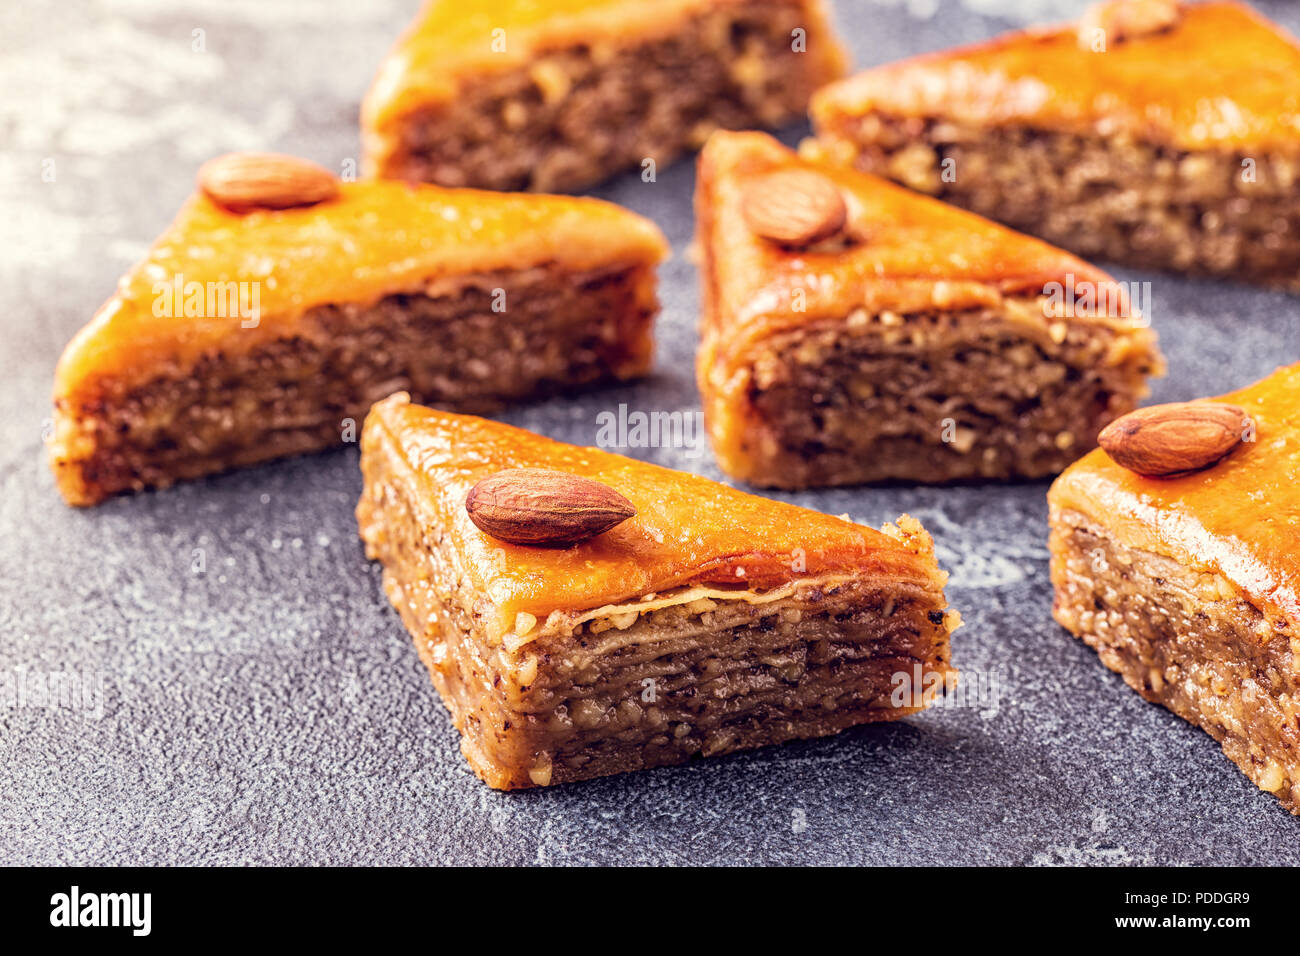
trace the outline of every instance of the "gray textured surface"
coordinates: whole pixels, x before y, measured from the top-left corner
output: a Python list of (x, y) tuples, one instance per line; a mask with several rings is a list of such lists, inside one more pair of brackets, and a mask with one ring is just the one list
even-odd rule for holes
[[(355, 154), (357, 103), (374, 67), (416, 0), (326, 4), (255, 0), (190, 5), (152, 0), (6, 4), (0, 14), (0, 437), (0, 863), (375, 862), (1300, 863), (1300, 825), (1231, 766), (1208, 736), (1137, 697), (1049, 619), (1044, 485), (856, 490), (790, 496), (793, 501), (876, 524), (909, 510), (934, 532), (966, 625), (955, 637), (956, 664), (998, 678), (997, 706), (950, 708), (829, 739), (548, 791), (501, 795), (479, 785), (459, 756), (456, 736), (357, 542), (352, 509), (361, 485), (354, 448), (73, 511), (59, 502), (40, 447), (52, 370), (60, 349), (175, 212), (200, 161), (223, 149), (274, 147), (336, 165)], [(1185, 399), (1242, 385), (1300, 356), (1297, 300), (1277, 294), (1117, 271), (1153, 283), (1156, 323), (1171, 365), (1154, 398)], [(691, 164), (673, 166), (650, 185), (630, 176), (599, 192), (657, 219), (678, 251), (664, 271), (658, 372), (637, 387), (519, 410), (509, 420), (567, 441), (594, 442), (597, 412), (624, 402), (641, 409), (694, 408), (695, 272), (683, 253), (691, 235)], [(1052, 2), (840, 2), (837, 15), (860, 66), (972, 39), (1068, 9)], [(52, 674), (89, 676), (90, 709), (13, 696), (17, 679)], [(632, 453), (718, 477), (710, 456), (651, 449)], [(1258, 5), (1297, 27), (1300, 11), (1286, 3)], [(206, 52), (193, 52), (194, 30), (201, 28)]]

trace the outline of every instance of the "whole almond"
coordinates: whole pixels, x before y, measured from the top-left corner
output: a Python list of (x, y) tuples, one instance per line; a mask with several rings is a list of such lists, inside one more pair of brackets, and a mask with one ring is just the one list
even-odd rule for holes
[(470, 491), (466, 500), (466, 509), (472, 522), (482, 531), (503, 541), (525, 545), (569, 545), (591, 538), (608, 530), (636, 513), (635, 507), (621, 494), (599, 482), (564, 472), (531, 468), (518, 468), (503, 471), (482, 479)]
[(233, 212), (242, 213), (257, 209), (281, 209), (311, 205), (333, 198), (339, 193), (339, 180), (328, 170), (311, 162), (287, 155), (245, 152), (226, 154), (207, 161), (199, 170), (197, 179), (200, 190), (214, 202)]
[(812, 170), (790, 169), (770, 173), (749, 184), (742, 196), (741, 211), (747, 226), (756, 235), (785, 245), (804, 246), (830, 238), (843, 231), (847, 217), (847, 207), (838, 187), (828, 178)]
[[(1086, 49), (1104, 50), (1108, 44), (1118, 44), (1132, 38), (1154, 34), (1170, 28), (1179, 21), (1181, 14), (1176, 0), (1105, 0), (1088, 8), (1081, 20), (1078, 29), (1078, 44)], [(1099, 38), (1104, 42), (1099, 48), (1095, 43)]]
[(1248, 414), (1239, 406), (1209, 402), (1186, 402), (1151, 406), (1136, 410), (1115, 420), (1100, 432), (1098, 442), (1118, 464), (1140, 475), (1151, 477), (1174, 477), (1199, 471), (1214, 465), (1235, 449), (1244, 439), (1251, 423)]

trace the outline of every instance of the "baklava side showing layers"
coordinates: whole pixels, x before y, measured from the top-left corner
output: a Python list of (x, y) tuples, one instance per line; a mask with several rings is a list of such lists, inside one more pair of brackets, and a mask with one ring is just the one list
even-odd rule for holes
[[(357, 513), (368, 555), (383, 563), (385, 590), (403, 619), (462, 737), (462, 751), (477, 775), (500, 790), (550, 785), (837, 732), (849, 726), (913, 714), (954, 682), (948, 639), (960, 618), (947, 608), (930, 538), (916, 521), (905, 518), (884, 533), (608, 453), (562, 445), (502, 424), (419, 408), (399, 394), (373, 407), (362, 438), (363, 495)], [(470, 486), (494, 470), (542, 466), (598, 479), (631, 499), (639, 513), (597, 539), (564, 549), (525, 547), (492, 540), (468, 522), (463, 502)]]
[(497, 189), (577, 191), (631, 167), (654, 174), (647, 161), (662, 165), (699, 146), (713, 129), (780, 125), (802, 114), (814, 89), (842, 75), (845, 61), (820, 0), (633, 0), (552, 0), (542, 3), (496, 0), (487, 4), (429, 3), (384, 62), (366, 99), (362, 119), (366, 169), (376, 176)]

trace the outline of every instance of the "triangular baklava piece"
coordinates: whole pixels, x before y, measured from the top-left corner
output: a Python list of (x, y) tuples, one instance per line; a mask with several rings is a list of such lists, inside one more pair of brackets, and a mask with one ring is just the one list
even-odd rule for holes
[(1114, 423), (1103, 436), (1103, 445), (1065, 471), (1049, 490), (1051, 570), (1056, 620), (1090, 647), (1135, 690), (1209, 732), (1253, 783), (1278, 797), (1290, 812), (1300, 814), (1300, 487), (1300, 363), (1279, 370), (1247, 388), (1210, 400), (1145, 407)]
[(375, 181), (339, 183), (326, 170), (288, 157), (236, 154), (204, 166), (200, 189), (143, 260), (122, 279), (116, 293), (66, 348), (56, 372), (51, 456), (59, 488), (72, 504), (93, 504), (115, 493), (149, 487), (354, 440), (369, 404), (399, 387), (440, 406), (479, 412), (538, 395), (640, 375), (651, 362), (651, 324), (657, 309), (655, 267), (668, 251), (653, 223), (615, 205), (593, 199), (492, 193)]
[(778, 126), (803, 115), (813, 90), (844, 74), (845, 56), (833, 33), (822, 0), (485, 0), (430, 0), (384, 61), (362, 107), (362, 129), (367, 171), (379, 176), (485, 188), (573, 192), (630, 168), (652, 182), (659, 166), (699, 147), (714, 129)]
[(877, 173), (1052, 241), (1083, 255), (1138, 266), (1211, 275), (1300, 289), (1300, 123), (1300, 45), (1285, 31), (1241, 3), (1184, 4), (1166, 0), (1113, 0), (1095, 6), (1079, 23), (1014, 32), (987, 42), (875, 68), (818, 91), (811, 108), (819, 149), (827, 158)]
[[(400, 393), (372, 407), (361, 441), (364, 490), (357, 516), (368, 555), (383, 562), (385, 585), (462, 736), (462, 750), (475, 772), (492, 787), (508, 789), (566, 782), (795, 739), (823, 736), (863, 722), (895, 719), (922, 708), (955, 679), (948, 643), (959, 616), (947, 606), (930, 536), (907, 516), (881, 531), (727, 487), (712, 481), (591, 448), (563, 444), (498, 422), (421, 408)], [(540, 542), (548, 529), (563, 531), (565, 543), (543, 547)], [(572, 530), (585, 522), (587, 537), (575, 541)]]
[(729, 474), (757, 485), (792, 488), (897, 480), (931, 482), (1053, 475), (1091, 447), (1104, 424), (1133, 407), (1162, 363), (1151, 332), (1128, 290), (1089, 264), (1042, 242), (862, 172), (801, 158), (762, 133), (717, 133), (702, 152), (695, 199), (705, 301), (697, 371), (709, 432), (719, 463)]

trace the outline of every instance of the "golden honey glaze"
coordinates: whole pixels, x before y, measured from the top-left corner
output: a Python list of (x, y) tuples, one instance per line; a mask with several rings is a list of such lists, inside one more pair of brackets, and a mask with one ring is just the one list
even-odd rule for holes
[(1188, 150), (1266, 150), (1300, 154), (1300, 48), (1292, 36), (1241, 3), (1181, 4), (1179, 20), (1171, 29), (1109, 43), (1102, 52), (1081, 44), (1077, 24), (1012, 32), (980, 44), (933, 53), (868, 70), (820, 90), (810, 107), (815, 126), (832, 128), (846, 119), (877, 111), (895, 115), (949, 119), (981, 126), (1020, 125), (1095, 135), (1126, 136)]
[(1187, 566), (1223, 576), (1272, 616), (1300, 622), (1300, 365), (1285, 366), (1254, 385), (1211, 400), (1241, 406), (1251, 418), (1244, 441), (1222, 461), (1202, 471), (1176, 478), (1147, 478), (1119, 466), (1104, 450), (1096, 449), (1065, 471), (1052, 486), (1048, 498), (1054, 512), (1073, 509), (1105, 528), (1126, 545), (1170, 556)]

